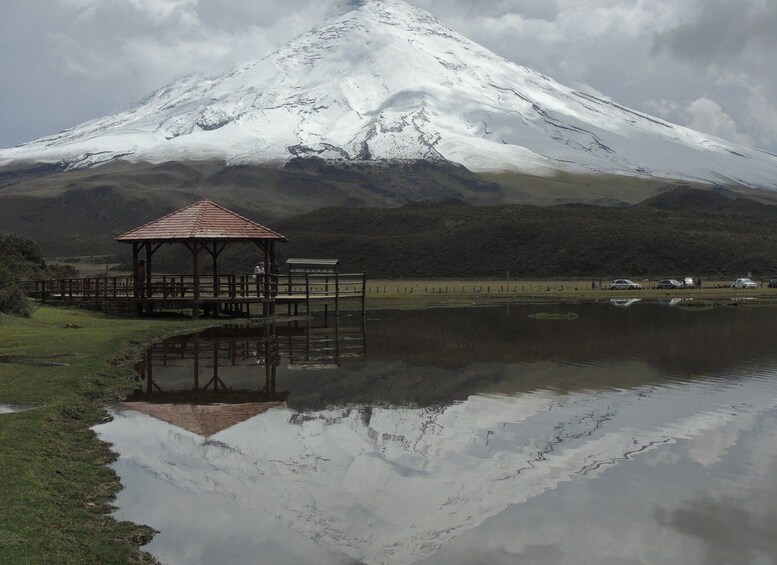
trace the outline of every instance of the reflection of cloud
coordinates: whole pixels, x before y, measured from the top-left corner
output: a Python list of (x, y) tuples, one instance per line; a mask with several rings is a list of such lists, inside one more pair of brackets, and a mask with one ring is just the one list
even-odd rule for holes
[[(204, 492), (221, 494), (221, 502), (210, 497), (208, 505), (239, 505), (243, 511), (272, 516), (297, 536), (317, 540), (332, 551), (368, 562), (414, 562), (510, 507), (574, 481), (597, 477), (618, 463), (639, 458), (640, 454), (712, 431), (751, 423), (730, 411), (730, 406), (748, 401), (747, 413), (760, 413), (774, 406), (774, 381), (767, 378), (723, 383), (690, 383), (670, 388), (646, 387), (638, 390), (587, 393), (555, 398), (544, 392), (512, 397), (473, 397), (456, 405), (423, 409), (366, 407), (341, 408), (303, 413), (277, 409), (216, 435), (219, 443), (207, 442), (149, 418), (128, 412), (117, 414), (114, 422), (97, 428), (103, 438), (114, 443), (121, 456), (119, 469), (122, 479), (152, 481), (174, 499)], [(132, 489), (119, 503), (125, 517), (141, 520), (162, 531), (159, 543), (168, 544), (178, 534), (176, 505), (166, 513), (142, 490)], [(188, 533), (179, 543), (208, 546), (207, 519), (200, 525), (187, 523)], [(147, 520), (149, 506), (154, 507), (155, 520)], [(263, 543), (260, 537), (249, 543)]]
[(741, 414), (737, 421), (737, 425), (720, 427), (709, 433), (703, 435), (700, 442), (689, 445), (686, 456), (704, 467), (709, 468), (718, 463), (724, 458), (732, 447), (737, 444), (742, 430), (750, 428), (756, 416), (752, 414)]
[(770, 511), (764, 512), (754, 509), (751, 498), (742, 499), (731, 495), (717, 497), (705, 494), (685, 503), (682, 507), (669, 511), (659, 509), (656, 513), (656, 520), (665, 527), (671, 528), (683, 534), (700, 539), (707, 549), (706, 562), (711, 564), (728, 563), (774, 563), (777, 558), (777, 513), (774, 505), (770, 505)]

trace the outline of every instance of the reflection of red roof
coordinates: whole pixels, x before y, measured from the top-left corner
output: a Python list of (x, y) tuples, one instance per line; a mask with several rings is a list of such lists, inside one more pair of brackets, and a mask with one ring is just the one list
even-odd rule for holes
[(141, 402), (125, 402), (124, 406), (187, 430), (193, 433), (206, 437), (210, 436), (267, 411), (272, 408), (283, 405), (281, 401), (274, 402), (235, 404), (207, 405), (164, 404)]
[(266, 227), (251, 221), (211, 201), (202, 200), (128, 232), (116, 238), (118, 242), (202, 239), (233, 240), (253, 240), (258, 239), (285, 240), (284, 236)]

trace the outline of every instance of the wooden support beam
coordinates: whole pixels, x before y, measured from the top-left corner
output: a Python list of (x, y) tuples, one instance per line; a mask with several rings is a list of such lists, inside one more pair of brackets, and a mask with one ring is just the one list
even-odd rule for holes
[(199, 316), (199, 300), (200, 296), (199, 279), (199, 258), (200, 248), (199, 244), (196, 240), (192, 240), (192, 245), (190, 249), (193, 255), (193, 295), (192, 318), (196, 320)]
[[(144, 243), (146, 251), (146, 273), (145, 294), (146, 298), (150, 298), (152, 291), (151, 279), (152, 277), (152, 259), (153, 253), (152, 249), (151, 242), (148, 241)], [(146, 306), (146, 310), (149, 315), (152, 311), (152, 306), (150, 302)]]
[(263, 316), (267, 317), (272, 315), (270, 303), (272, 299), (270, 286), (271, 280), (271, 273), (272, 265), (270, 262), (270, 245), (264, 245), (264, 262), (265, 266), (264, 281), (263, 304)]
[(139, 259), (139, 244), (136, 242), (132, 242), (132, 263), (133, 285), (134, 297), (136, 300), (139, 296), (139, 282), (137, 279), (136, 274), (138, 269)]
[(200, 387), (199, 384), (199, 339), (195, 337), (193, 346), (194, 354), (193, 372), (194, 374), (194, 390), (198, 391)]

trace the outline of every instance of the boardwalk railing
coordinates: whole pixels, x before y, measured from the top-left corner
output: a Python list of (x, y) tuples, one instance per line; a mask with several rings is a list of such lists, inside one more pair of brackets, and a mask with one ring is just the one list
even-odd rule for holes
[(44, 303), (87, 305), (99, 308), (109, 303), (150, 303), (163, 308), (167, 305), (178, 307), (195, 302), (237, 303), (272, 302), (294, 304), (305, 303), (309, 313), (311, 301), (332, 300), (338, 309), (340, 299), (361, 298), (363, 309), (366, 292), (366, 275), (362, 273), (352, 274), (325, 274), (273, 275), (266, 287), (264, 278), (257, 280), (247, 274), (234, 275), (202, 276), (182, 275), (168, 274), (151, 276), (137, 286), (133, 276), (109, 276), (21, 281), (21, 285), (28, 296)]

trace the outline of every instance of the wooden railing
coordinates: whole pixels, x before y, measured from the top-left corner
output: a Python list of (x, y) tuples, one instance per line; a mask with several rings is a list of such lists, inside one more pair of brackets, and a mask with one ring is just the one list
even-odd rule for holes
[(255, 280), (250, 274), (235, 275), (199, 276), (196, 281), (193, 275), (153, 275), (137, 286), (133, 276), (106, 276), (62, 279), (28, 280), (20, 283), (28, 296), (45, 303), (84, 304), (94, 305), (99, 308), (102, 303), (124, 301), (164, 303), (189, 302), (196, 300), (214, 300), (239, 302), (243, 299), (255, 301), (266, 296), (270, 300), (306, 302), (317, 299), (331, 299), (338, 303), (340, 299), (357, 297), (363, 300), (366, 294), (366, 275), (362, 273), (352, 274), (315, 274), (273, 275), (266, 287), (264, 279)]

